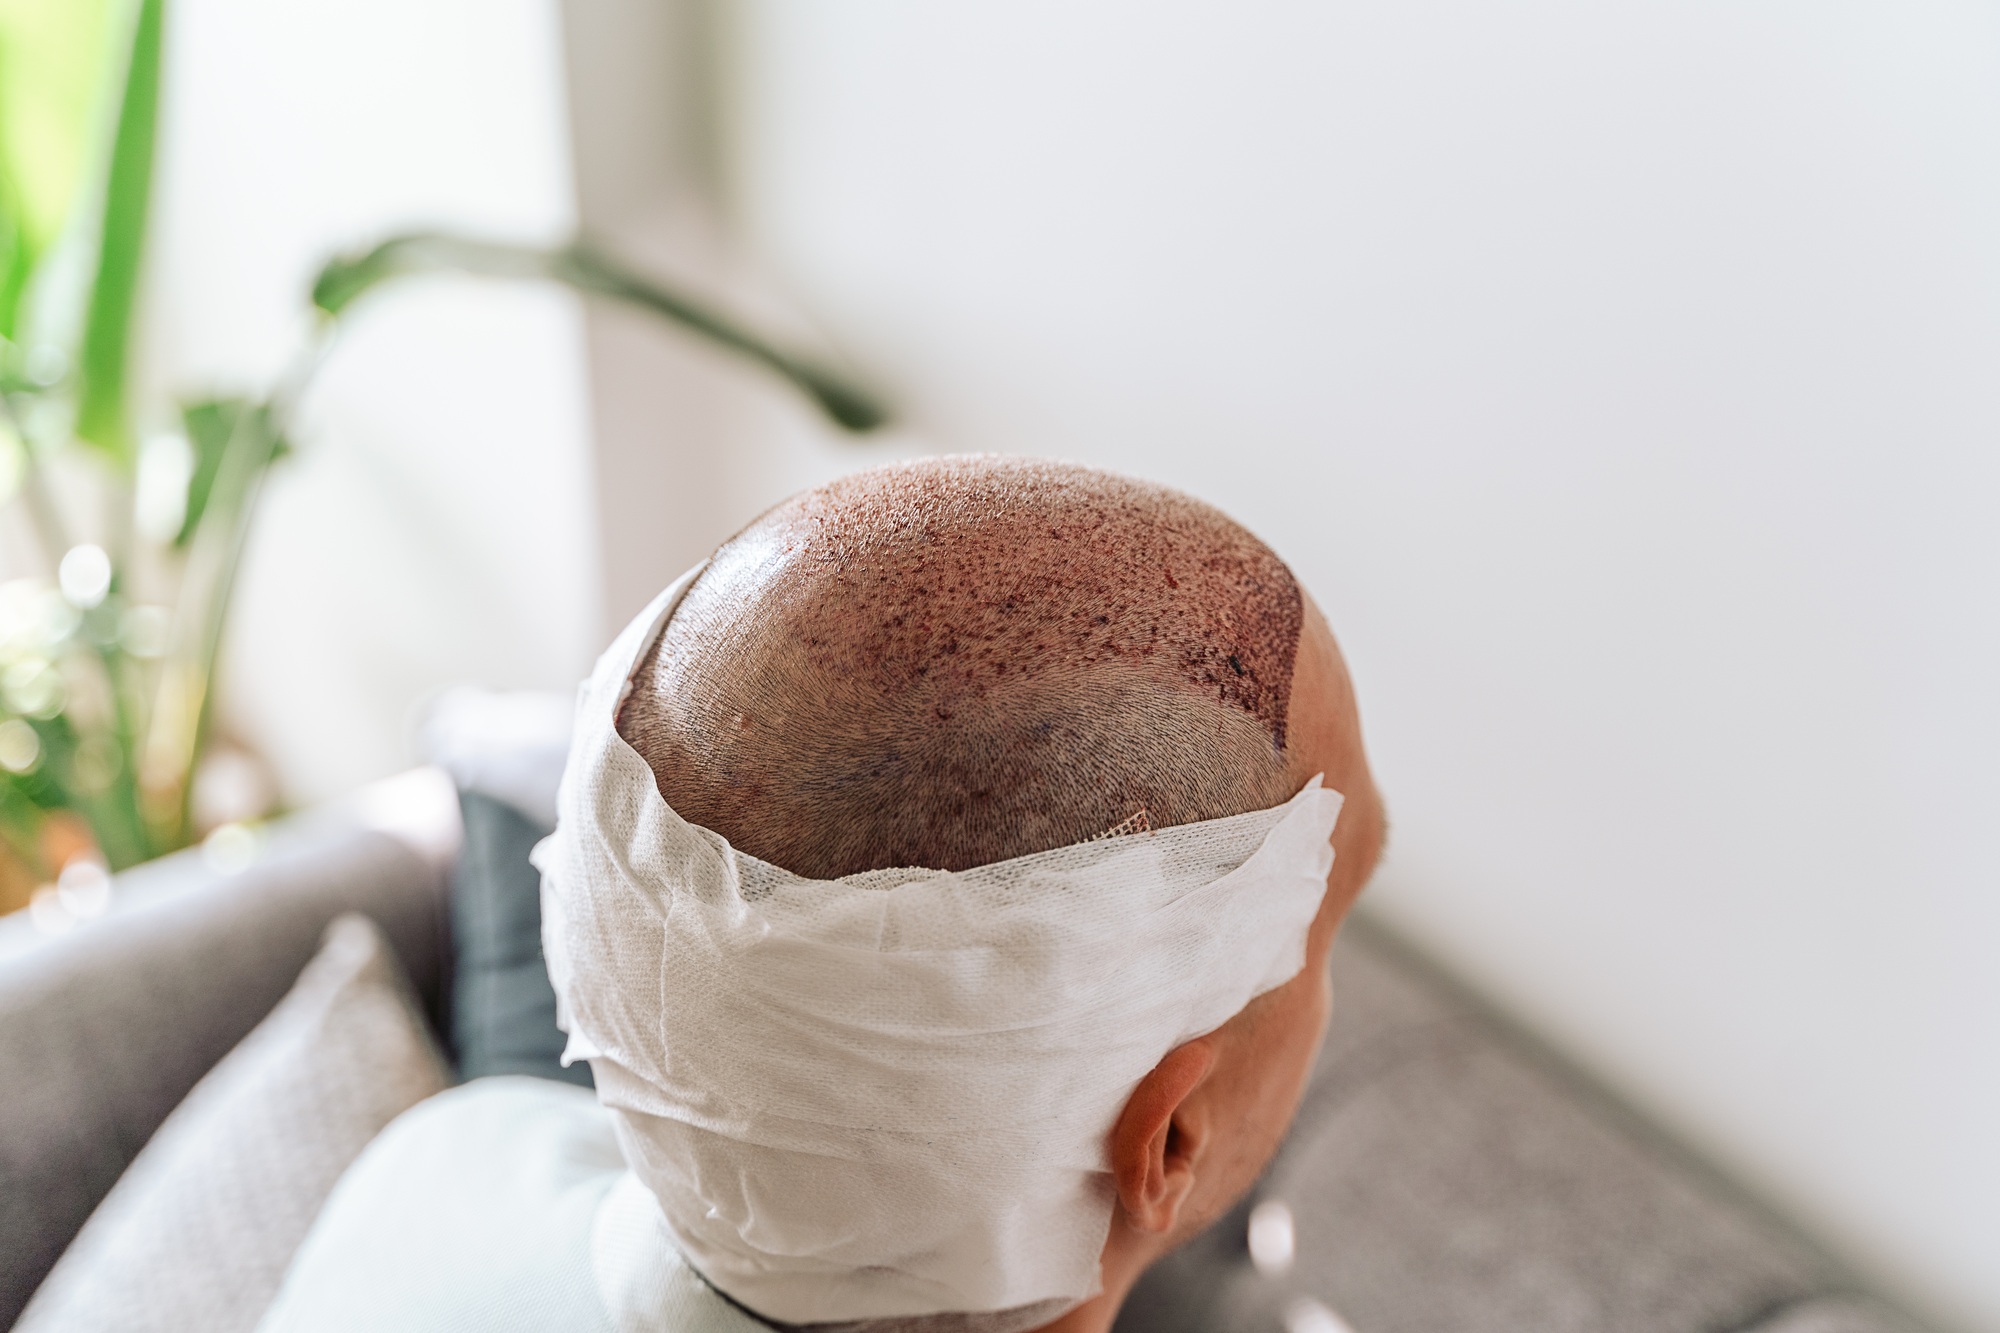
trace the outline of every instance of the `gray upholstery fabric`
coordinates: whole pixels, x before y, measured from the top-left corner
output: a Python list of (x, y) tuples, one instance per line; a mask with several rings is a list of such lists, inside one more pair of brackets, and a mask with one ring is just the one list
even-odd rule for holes
[(194, 1084), (273, 1008), (311, 957), (328, 922), (345, 909), (367, 913), (386, 931), (435, 1021), (445, 992), (444, 877), (404, 842), (343, 823), (295, 827), (248, 870), (229, 878), (212, 873), (191, 853), (133, 872), (132, 906), (6, 960), (0, 968), (0, 1117), (0, 1328), (11, 1324), (63, 1250), (138, 1151)]
[[(1884, 1333), (1905, 1328), (1871, 1305), (1812, 1303), (1838, 1280), (1825, 1261), (1549, 1067), (1402, 955), (1386, 938), (1362, 925), (1345, 932), (1334, 953), (1335, 1017), (1293, 1133), (1250, 1200), (1148, 1276), (1120, 1316), (1119, 1333), (1215, 1333), (1281, 1330), (1285, 1308), (1306, 1295), (1323, 1302), (1360, 1333), (1726, 1333), (1754, 1328), (1772, 1333)], [(1289, 1275), (1267, 1279), (1251, 1269), (1244, 1241), (1249, 1207), (1267, 1197), (1285, 1201), (1294, 1216), (1298, 1259)], [(1795, 1311), (1799, 1324), (1765, 1323), (1777, 1311)]]
[(1551, 1333), (1729, 1328), (1747, 1313), (1812, 1289), (1820, 1276), (1808, 1258), (1699, 1189), (1506, 1053), (1460, 1028), (1416, 1036), (1365, 1083), (1317, 1105), (1311, 1121), (1269, 1180), (1267, 1192), (1289, 1202), (1308, 1256), (1296, 1275), (1296, 1288), (1319, 1297), (1362, 1328), (1389, 1330), (1539, 1329)]
[(1914, 1333), (1914, 1326), (1878, 1303), (1853, 1296), (1834, 1296), (1790, 1304), (1746, 1329), (1742, 1333)]
[(252, 1333), (275, 1294), (297, 1248), (344, 1171), (392, 1119), (448, 1086), (452, 1078), (387, 939), (368, 918), (350, 912), (335, 919), (321, 948), (284, 999), (200, 1081), (157, 1130), (38, 1288), (15, 1333)]

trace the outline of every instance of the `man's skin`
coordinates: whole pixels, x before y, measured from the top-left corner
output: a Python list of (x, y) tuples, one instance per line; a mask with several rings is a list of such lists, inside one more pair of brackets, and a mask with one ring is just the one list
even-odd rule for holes
[(1309, 934), (1305, 967), (1292, 981), (1260, 997), (1224, 1026), (1171, 1051), (1134, 1091), (1113, 1131), (1110, 1148), (1118, 1201), (1102, 1256), (1102, 1293), (1043, 1329), (1043, 1333), (1099, 1333), (1110, 1328), (1126, 1296), (1148, 1266), (1226, 1212), (1251, 1187), (1276, 1150), (1296, 1110), (1332, 1012), (1328, 954), (1340, 924), (1374, 869), (1387, 831), (1383, 806), (1367, 765), (1351, 684), (1341, 654), (1322, 614), (1309, 598), (1292, 682), (1289, 766), (1295, 789), (1318, 773), (1346, 799), (1333, 839), (1336, 855), (1324, 899)]

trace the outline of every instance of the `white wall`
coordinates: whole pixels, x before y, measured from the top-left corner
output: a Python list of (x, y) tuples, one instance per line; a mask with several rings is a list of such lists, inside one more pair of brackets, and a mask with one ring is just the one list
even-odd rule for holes
[[(649, 602), (664, 585), (801, 478), (822, 479), (854, 465), (855, 451), (834, 444), (831, 428), (792, 389), (655, 317), (593, 301), (585, 308), (598, 530), (606, 624), (620, 626)], [(727, 75), (716, 55), (727, 9), (708, 0), (562, 0), (578, 221), (582, 233), (623, 260), (825, 360), (834, 353), (782, 286), (772, 282), (719, 213), (719, 81)]]
[[(556, 292), (428, 279), (386, 292), (358, 310), (302, 413), (299, 456), (280, 466), (259, 516), (232, 625), (225, 721), (273, 759), (292, 799), (318, 799), (411, 763), (410, 711), (429, 691), (458, 680), (567, 689), (587, 668), (603, 635), (581, 325), (572, 302)], [(178, 0), (171, 8), (162, 138), (144, 326), (150, 377), (163, 391), (263, 390), (301, 344), (310, 276), (330, 253), (412, 226), (446, 226), (525, 241), (561, 239), (574, 224), (557, 9), (552, 0)]]
[[(900, 398), (931, 445), (1076, 456), (1183, 484), (1238, 513), (1292, 560), (1348, 644), (1395, 823), (1393, 856), (1371, 903), (1923, 1310), (1964, 1327), (2000, 1325), (2000, 257), (2000, 12), (1975, 3), (1569, 0), (1377, 4), (764, 0), (738, 9), (731, 165), (739, 214), (765, 256)], [(791, 428), (736, 447), (764, 461), (754, 484), (715, 507), (704, 542), (792, 487), (867, 460)]]

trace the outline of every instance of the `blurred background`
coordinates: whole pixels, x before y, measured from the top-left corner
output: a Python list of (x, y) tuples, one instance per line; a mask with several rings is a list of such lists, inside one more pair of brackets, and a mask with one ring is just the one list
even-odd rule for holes
[[(159, 395), (267, 393), (312, 331), (305, 291), (327, 255), (409, 226), (552, 244), (578, 229), (616, 255), (752, 315), (883, 392), (898, 418), (886, 436), (842, 436), (785, 387), (643, 317), (544, 287), (414, 278), (356, 310), (305, 399), (250, 533), (225, 650), (216, 727), (273, 802), (309, 804), (412, 764), (415, 711), (445, 685), (568, 688), (651, 594), (769, 503), (839, 473), (908, 454), (981, 449), (1074, 458), (1174, 483), (1224, 506), (1288, 558), (1344, 640), (1396, 831), (1367, 906), (1913, 1308), (1952, 1328), (2000, 1327), (2000, 163), (2000, 9), (1967, 1), (1413, 0), (1401, 4), (611, 0), (179, 0), (166, 12), (151, 213), (134, 315), (134, 377)], [(9, 574), (45, 574), (17, 541)]]

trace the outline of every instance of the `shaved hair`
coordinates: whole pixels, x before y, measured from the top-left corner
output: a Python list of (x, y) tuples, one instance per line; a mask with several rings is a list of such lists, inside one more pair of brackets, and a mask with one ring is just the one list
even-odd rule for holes
[(1162, 827), (1269, 807), (1289, 798), (1285, 727), (1304, 608), (1291, 571), (1257, 538), (1214, 508), (1174, 490), (1100, 471), (1051, 462), (980, 456), (930, 459), (859, 473), (795, 497), (763, 515), (717, 551), (636, 671), (618, 729), (651, 766), (663, 797), (685, 819), (723, 834), (738, 849), (801, 875), (824, 878), (901, 865), (957, 870), (1080, 841), (1125, 823)]

